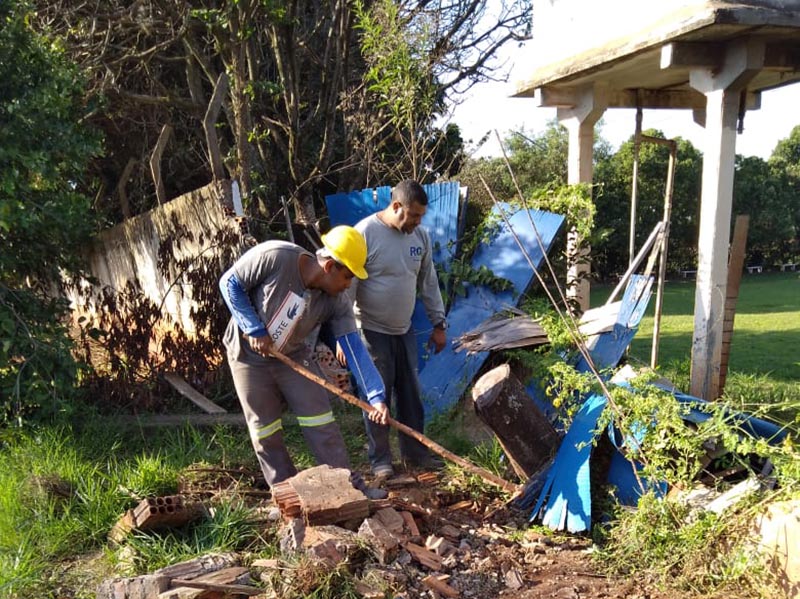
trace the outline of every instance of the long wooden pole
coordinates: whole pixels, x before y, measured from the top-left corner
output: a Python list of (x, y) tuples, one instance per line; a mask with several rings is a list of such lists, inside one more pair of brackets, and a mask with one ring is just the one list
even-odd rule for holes
[[(515, 493), (519, 491), (519, 487), (492, 473), (471, 463), (441, 446), (417, 431), (388, 416), (386, 424), (413, 438), (447, 460), (455, 463), (486, 481), (499, 487), (505, 491)], [(295, 371), (340, 397), (349, 403), (356, 406), (369, 413), (375, 411), (373, 407), (368, 403), (351, 394), (345, 392), (326, 380), (297, 363), (285, 355), (274, 349), (270, 349), (270, 354)]]

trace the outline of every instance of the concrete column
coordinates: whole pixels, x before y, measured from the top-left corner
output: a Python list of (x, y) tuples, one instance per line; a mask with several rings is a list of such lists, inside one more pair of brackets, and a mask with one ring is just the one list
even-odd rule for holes
[(715, 71), (704, 69), (693, 69), (690, 75), (690, 85), (706, 95), (705, 130), (698, 253), (698, 262), (691, 367), (691, 394), (709, 400), (715, 400), (719, 395), (721, 354), (723, 337), (724, 308), (726, 293), (728, 251), (730, 235), (737, 121), (739, 113), (741, 92), (763, 64), (764, 44), (749, 42), (732, 45), (727, 49), (722, 69)]
[[(594, 126), (603, 114), (607, 105), (607, 91), (596, 85), (577, 92), (577, 100), (573, 108), (557, 108), (557, 117), (560, 123), (566, 127), (569, 133), (568, 158), (568, 184), (584, 183), (591, 184), (593, 180), (593, 154)], [(567, 259), (569, 266), (567, 276), (567, 298), (576, 300), (582, 312), (590, 308), (589, 301), (590, 287), (588, 278), (590, 271), (590, 249), (587, 244), (581, 251), (577, 246), (577, 233), (573, 230), (569, 230), (567, 240)]]

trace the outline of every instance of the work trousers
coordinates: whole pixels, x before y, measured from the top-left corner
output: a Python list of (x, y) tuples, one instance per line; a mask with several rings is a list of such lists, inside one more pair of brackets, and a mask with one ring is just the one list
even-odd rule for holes
[[(251, 440), (262, 471), (270, 487), (298, 473), (283, 441), (281, 414), (282, 410), (281, 398), (285, 399), (289, 407), (296, 415), (305, 439), (318, 464), (326, 464), (334, 468), (350, 468), (349, 459), (344, 441), (333, 415), (327, 391), (316, 383), (311, 381), (274, 358), (268, 358), (263, 364), (255, 365), (242, 363), (229, 357), (233, 380), (247, 423)], [(319, 374), (319, 367), (308, 358), (299, 362), (314, 373)], [(353, 480), (358, 489), (360, 481)]]
[[(417, 353), (416, 337), (412, 329), (402, 335), (390, 335), (364, 329), (363, 334), (365, 344), (384, 382), (387, 404), (397, 420), (421, 433), (424, 428), (424, 413), (417, 370)], [(383, 465), (391, 465), (392, 458), (389, 440), (390, 427), (372, 422), (364, 415), (368, 440), (368, 454), (372, 468)], [(417, 441), (401, 433), (399, 437), (399, 445), (402, 458), (412, 463), (422, 463), (429, 455), (427, 449)]]

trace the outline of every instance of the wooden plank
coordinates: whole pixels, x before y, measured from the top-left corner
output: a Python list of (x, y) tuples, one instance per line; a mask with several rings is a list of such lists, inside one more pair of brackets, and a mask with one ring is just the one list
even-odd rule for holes
[(409, 542), (403, 545), (416, 561), (432, 570), (440, 570), (443, 563), (443, 558), (419, 545)]
[(421, 580), (425, 585), (439, 595), (450, 598), (456, 598), (460, 597), (460, 593), (455, 589), (434, 575), (430, 575)]
[(209, 414), (219, 414), (228, 413), (225, 409), (213, 402), (197, 391), (176, 373), (168, 372), (163, 375), (165, 380), (183, 396), (188, 399), (205, 412)]
[(227, 595), (236, 595), (255, 596), (263, 593), (265, 589), (245, 584), (235, 584), (240, 580), (249, 580), (249, 570), (245, 567), (236, 567), (220, 570), (216, 572), (191, 579), (184, 579), (178, 578), (172, 579), (170, 583), (171, 589), (159, 595), (159, 599), (198, 599), (208, 596), (207, 592), (216, 593), (223, 593)]
[(188, 425), (199, 426), (233, 425), (238, 426), (246, 426), (246, 422), (242, 413), (236, 414), (227, 413), (225, 414), (181, 414), (134, 416), (119, 416), (114, 419), (121, 424), (130, 426), (151, 427), (178, 426)]
[(413, 516), (410, 512), (406, 511), (402, 511), (400, 514), (409, 530), (412, 537), (420, 537), (420, 531)]
[(735, 319), (736, 306), (738, 299), (744, 264), (747, 236), (749, 225), (749, 215), (737, 215), (734, 226), (733, 238), (730, 249), (726, 289), (726, 297), (724, 305), (724, 318), (722, 334), (723, 335), (721, 353), (719, 383), (719, 396), (723, 393), (726, 381)]

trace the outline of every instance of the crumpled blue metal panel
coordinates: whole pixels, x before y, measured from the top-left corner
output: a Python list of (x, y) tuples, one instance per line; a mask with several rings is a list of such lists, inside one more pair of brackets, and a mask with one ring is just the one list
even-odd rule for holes
[[(457, 252), (459, 238), (463, 231), (465, 220), (459, 182), (442, 182), (423, 185), (428, 197), (428, 207), (421, 224), (429, 233), (433, 247), (432, 258), (437, 267), (449, 270), (451, 261)], [(329, 195), (325, 198), (331, 226), (343, 224), (353, 226), (362, 219), (387, 207), (391, 199), (391, 187), (383, 187)], [(427, 344), (433, 326), (428, 319), (421, 301), (417, 300), (412, 318), (412, 328), (416, 331), (419, 360), (418, 367), (423, 366), (428, 351)]]
[[(476, 269), (486, 265), (497, 276), (510, 280), (513, 286), (512, 290), (496, 293), (482, 286), (467, 285), (466, 296), (456, 296), (448, 315), (448, 346), (438, 354), (430, 355), (421, 368), (420, 381), (426, 404), (426, 417), (445, 411), (457, 401), (475, 376), (489, 354), (485, 352), (468, 355), (464, 352), (454, 352), (451, 343), (453, 339), (470, 330), (491, 315), (509, 306), (516, 306), (520, 296), (529, 286), (534, 277), (534, 273), (505, 223), (501, 221), (498, 230), (488, 243), (481, 244), (477, 249), (470, 265)], [(524, 211), (504, 205), (503, 210), (511, 211), (508, 217), (512, 228), (525, 248), (533, 263), (538, 269), (564, 222), (564, 216), (537, 210)], [(496, 206), (493, 213), (495, 219), (500, 218)], [(539, 233), (543, 246), (538, 242), (535, 230)]]
[(575, 417), (557, 452), (538, 500), (532, 512), (531, 519), (541, 516), (543, 525), (555, 530), (567, 530), (571, 532), (587, 531), (591, 523), (590, 457), (597, 424), (606, 404), (606, 398), (601, 394), (591, 394), (584, 402)]
[[(757, 418), (747, 413), (728, 411), (726, 415), (730, 422), (742, 431), (751, 436), (764, 438), (774, 445), (783, 441), (788, 433), (787, 429), (768, 421)], [(670, 392), (682, 403), (690, 406), (690, 411), (684, 418), (690, 422), (701, 423), (711, 417), (703, 408), (708, 402), (702, 399), (667, 388), (661, 387)]]
[(459, 236), (459, 223), (464, 220), (460, 208), (460, 186), (458, 182), (443, 182), (423, 186), (428, 196), (428, 205), (426, 213), (421, 224), (426, 228), (430, 235), (433, 247), (433, 259), (436, 264), (442, 266), (445, 270), (449, 269), (450, 263), (457, 254), (457, 248)]
[[(587, 531), (591, 524), (591, 482), (588, 474), (593, 442), (597, 434), (596, 424), (606, 404), (605, 397), (594, 394), (587, 397), (568, 431), (552, 465), (546, 482), (531, 518), (541, 516), (543, 524), (553, 529), (574, 532)], [(600, 370), (616, 367), (634, 336), (649, 303), (653, 279), (642, 275), (633, 275), (626, 288), (616, 322), (612, 330), (599, 335), (589, 352), (596, 367)], [(608, 481), (617, 487), (618, 495), (627, 499), (638, 497), (639, 489), (632, 465), (628, 469), (617, 459), (609, 473)], [(535, 398), (541, 398), (541, 391), (537, 382), (531, 382), (526, 390)], [(589, 363), (581, 356), (575, 368), (581, 372), (589, 372)]]
[(339, 225), (348, 225), (353, 226), (364, 218), (387, 207), (390, 202), (391, 188), (386, 186), (373, 189), (369, 189), (333, 194), (325, 197), (331, 227)]

